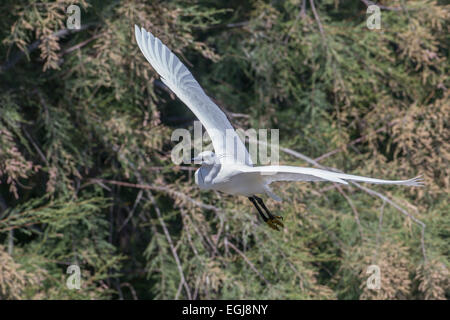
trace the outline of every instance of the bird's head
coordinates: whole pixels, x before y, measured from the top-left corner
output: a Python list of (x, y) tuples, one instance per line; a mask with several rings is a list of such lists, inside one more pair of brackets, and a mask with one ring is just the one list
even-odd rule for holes
[(218, 159), (217, 158), (214, 152), (210, 151), (204, 151), (200, 153), (195, 157), (191, 159), (196, 163), (199, 163), (203, 165), (212, 165), (216, 164)]

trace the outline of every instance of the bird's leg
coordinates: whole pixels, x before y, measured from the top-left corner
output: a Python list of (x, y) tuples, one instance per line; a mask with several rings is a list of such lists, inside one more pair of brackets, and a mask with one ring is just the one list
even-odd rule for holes
[(262, 211), (259, 207), (254, 197), (248, 197), (248, 198), (253, 204), (257, 210), (259, 214), (264, 221), (265, 222), (267, 223), (268, 219), (267, 216), (266, 218)]
[(281, 226), (279, 227), (284, 227), (284, 224), (279, 220), (283, 220), (283, 217), (281, 216), (275, 216), (271, 214), (271, 213), (265, 205), (262, 199), (256, 196), (254, 196), (254, 197), (259, 204), (265, 211), (269, 217), (268, 221), (265, 222), (272, 228), (278, 230), (277, 225)]

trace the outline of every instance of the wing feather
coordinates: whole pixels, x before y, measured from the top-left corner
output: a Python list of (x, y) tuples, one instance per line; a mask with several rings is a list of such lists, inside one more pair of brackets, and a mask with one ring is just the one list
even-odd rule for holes
[(243, 173), (253, 173), (261, 175), (267, 184), (269, 184), (275, 181), (324, 181), (335, 182), (343, 184), (349, 184), (346, 180), (378, 184), (405, 185), (408, 186), (423, 186), (423, 180), (420, 176), (407, 180), (386, 180), (348, 174), (329, 171), (320, 169), (289, 166), (263, 166), (261, 167), (253, 167), (245, 169)]
[(135, 25), (135, 36), (138, 45), (145, 57), (155, 70), (161, 77), (161, 81), (173, 91), (191, 110), (195, 114), (207, 131), (210, 137), (216, 153), (221, 160), (221, 162), (228, 161), (250, 165), (252, 165), (252, 161), (244, 143), (241, 140), (225, 115), (220, 109), (205, 93), (186, 66), (157, 38), (143, 28), (140, 29)]

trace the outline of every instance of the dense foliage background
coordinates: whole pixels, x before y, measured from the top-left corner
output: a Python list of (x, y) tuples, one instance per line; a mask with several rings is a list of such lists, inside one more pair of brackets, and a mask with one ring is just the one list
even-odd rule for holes
[[(449, 112), (449, 5), (444, 1), (381, 1), (381, 30), (369, 30), (366, 25), (368, 1), (318, 0), (256, 0), (90, 1), (2, 0), (0, 17), (0, 299), (374, 299), (444, 299), (449, 297), (449, 169), (450, 149)], [(194, 166), (175, 166), (171, 160), (171, 132), (176, 128), (192, 128), (194, 115), (164, 87), (141, 53), (134, 39), (134, 23), (154, 33), (186, 63), (207, 93), (217, 101), (238, 128), (280, 128), (281, 162), (285, 164), (333, 168), (349, 173), (402, 180), (423, 173), (427, 187), (421, 188), (316, 183), (278, 184), (275, 191), (286, 200), (283, 204), (267, 200), (273, 212), (284, 216), (285, 229), (277, 233), (262, 224), (247, 199), (200, 191), (193, 183)], [(81, 6), (81, 30), (66, 30), (66, 8), (72, 3)], [(82, 272), (81, 290), (68, 290), (66, 268), (71, 264), (78, 264)], [(381, 266), (381, 290), (368, 290), (366, 268), (372, 264)]]

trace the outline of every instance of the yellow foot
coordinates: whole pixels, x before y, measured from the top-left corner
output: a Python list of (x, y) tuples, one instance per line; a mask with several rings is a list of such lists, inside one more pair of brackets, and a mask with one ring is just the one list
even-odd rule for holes
[(284, 224), (279, 220), (281, 219), (282, 221), (283, 217), (279, 216), (274, 216), (273, 218), (269, 218), (266, 222), (269, 227), (275, 230), (279, 231), (281, 230), (277, 227), (279, 226), (283, 228), (284, 226)]

